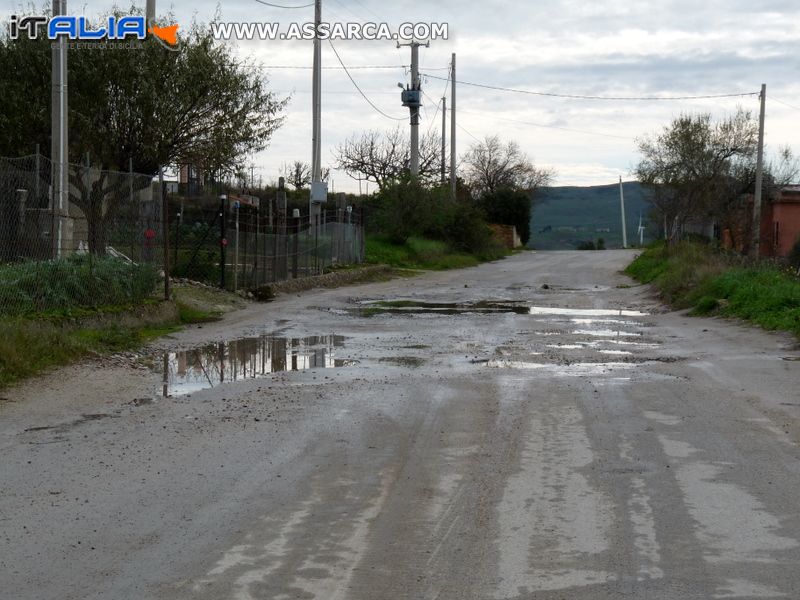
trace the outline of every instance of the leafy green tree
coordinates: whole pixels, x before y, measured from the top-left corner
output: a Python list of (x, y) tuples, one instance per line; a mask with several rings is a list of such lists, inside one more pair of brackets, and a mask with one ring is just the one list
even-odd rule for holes
[(668, 229), (667, 240), (673, 241), (686, 223), (711, 217), (723, 220), (742, 214), (738, 202), (741, 195), (751, 187), (754, 180), (758, 127), (750, 112), (739, 109), (735, 114), (717, 122), (713, 121), (710, 114), (682, 115), (675, 119), (657, 135), (642, 138), (637, 141), (642, 158), (635, 169), (636, 178), (653, 191), (652, 201), (659, 217), (666, 222)]
[[(89, 229), (89, 247), (92, 252), (104, 252), (108, 226), (120, 209), (117, 202), (108, 201), (129, 183), (106, 172), (132, 170), (152, 177), (161, 167), (171, 164), (193, 164), (210, 173), (235, 173), (243, 167), (246, 156), (263, 149), (283, 121), (282, 112), (289, 99), (280, 99), (267, 89), (267, 81), (259, 67), (237, 57), (229, 46), (215, 42), (208, 28), (195, 22), (172, 50), (150, 36), (137, 49), (70, 49), (68, 53), (69, 162), (84, 164), (87, 155), (91, 166), (103, 170), (98, 178), (88, 178), (80, 171), (71, 173), (72, 201), (85, 213)], [(6, 34), (0, 37), (0, 155), (15, 156), (31, 153), (36, 143), (48, 154), (51, 143), (51, 42), (42, 35), (37, 39), (20, 38), (14, 41)], [(134, 179), (138, 188), (150, 185), (148, 177)]]
[(514, 226), (523, 244), (527, 244), (530, 238), (530, 225), (532, 210), (532, 196), (531, 192), (502, 188), (492, 193), (485, 193), (480, 199), (480, 205), (487, 216), (489, 222), (494, 223)]
[[(246, 156), (263, 149), (283, 120), (281, 114), (288, 100), (279, 98), (267, 89), (267, 80), (258, 66), (236, 56), (230, 46), (216, 42), (207, 28), (195, 22), (172, 51), (150, 36), (138, 49), (73, 49), (69, 51), (69, 93), (70, 161), (82, 163), (87, 152), (93, 166), (126, 171), (132, 158), (134, 171), (154, 175), (161, 166), (179, 162), (200, 165), (206, 171), (235, 173), (243, 164)], [(37, 142), (45, 153), (50, 149), (51, 57), (50, 41), (41, 35), (35, 41), (24, 37), (12, 41), (5, 32), (0, 39), (0, 155), (30, 154)]]

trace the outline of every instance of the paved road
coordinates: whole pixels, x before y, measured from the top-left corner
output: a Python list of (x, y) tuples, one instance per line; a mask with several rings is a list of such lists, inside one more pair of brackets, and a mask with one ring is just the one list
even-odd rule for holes
[(601, 599), (800, 598), (800, 365), (796, 340), (729, 322), (665, 312), (643, 288), (619, 273), (632, 254), (608, 252), (529, 253), (473, 269), (289, 297), (232, 314), (222, 323), (194, 328), (159, 342), (145, 359), (125, 358), (63, 370), (6, 393), (0, 409), (0, 596), (14, 600), (81, 599)]

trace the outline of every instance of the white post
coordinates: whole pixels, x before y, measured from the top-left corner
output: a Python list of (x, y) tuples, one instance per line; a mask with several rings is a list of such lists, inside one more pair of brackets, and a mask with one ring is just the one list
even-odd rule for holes
[(762, 84), (760, 96), (760, 105), (759, 126), (757, 156), (753, 213), (753, 255), (757, 258), (760, 254), (761, 220), (763, 173), (763, 158), (764, 138), (765, 116), (766, 84)]
[(621, 214), (622, 230), (623, 248), (627, 248), (627, 240), (626, 221), (625, 210), (624, 197), (622, 177), (620, 175), (619, 180), (620, 196)]

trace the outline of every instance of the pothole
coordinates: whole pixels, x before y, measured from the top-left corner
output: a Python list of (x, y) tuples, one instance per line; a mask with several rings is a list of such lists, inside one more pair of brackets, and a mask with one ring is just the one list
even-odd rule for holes
[(163, 353), (161, 360), (162, 385), (159, 392), (164, 396), (180, 396), (215, 387), (226, 382), (263, 378), (278, 372), (344, 367), (355, 365), (358, 361), (336, 358), (337, 349), (342, 347), (346, 338), (338, 335), (316, 336), (300, 338), (289, 338), (270, 335), (265, 335), (215, 343), (192, 349)]

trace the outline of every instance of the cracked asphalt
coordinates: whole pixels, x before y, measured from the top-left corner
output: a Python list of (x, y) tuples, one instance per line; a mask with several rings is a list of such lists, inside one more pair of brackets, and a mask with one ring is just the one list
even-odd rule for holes
[(526, 253), (475, 268), (284, 297), (230, 314), (223, 320), (161, 339), (141, 354), (65, 368), (0, 394), (0, 596), (14, 600), (125, 599), (611, 599), (800, 598), (800, 366), (797, 339), (725, 320), (691, 317), (662, 308), (647, 287), (638, 286), (619, 271), (634, 257), (631, 251)]

